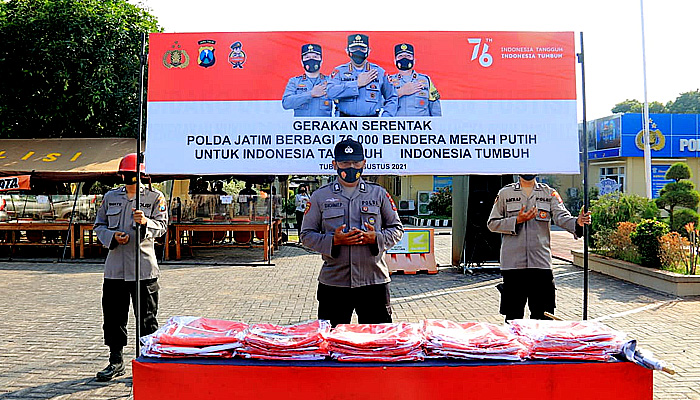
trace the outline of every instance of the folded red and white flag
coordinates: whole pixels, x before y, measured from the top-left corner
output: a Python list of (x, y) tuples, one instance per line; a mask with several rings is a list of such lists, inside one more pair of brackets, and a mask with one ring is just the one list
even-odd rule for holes
[(484, 359), (521, 360), (527, 356), (528, 349), (508, 327), (480, 322), (471, 322), (459, 323), (447, 320), (429, 319), (423, 321), (423, 329), (426, 340), (424, 347), (426, 353), (426, 357), (433, 358), (447, 357), (465, 359)]
[(526, 320), (511, 320), (511, 328), (530, 349), (529, 359), (566, 359), (577, 360), (610, 361), (615, 354), (619, 354), (625, 342), (625, 333), (610, 328), (600, 323), (592, 321), (566, 321)]
[(424, 354), (422, 350), (422, 345), (424, 341), (421, 324), (403, 323), (394, 323), (390, 324), (343, 324), (336, 326), (327, 338), (332, 357), (341, 361), (419, 361), (424, 359)]

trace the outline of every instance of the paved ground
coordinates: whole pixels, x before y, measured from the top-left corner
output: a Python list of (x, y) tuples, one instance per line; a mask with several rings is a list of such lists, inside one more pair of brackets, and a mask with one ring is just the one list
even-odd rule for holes
[[(131, 368), (122, 379), (107, 383), (94, 382), (94, 373), (106, 366), (107, 348), (102, 345), (100, 300), (102, 267), (99, 263), (52, 263), (0, 262), (0, 331), (0, 399), (127, 399), (131, 397)], [(160, 322), (173, 315), (195, 315), (255, 322), (293, 323), (314, 318), (316, 313), (315, 289), (320, 257), (295, 246), (285, 246), (275, 256), (273, 266), (175, 265), (171, 264), (163, 266)], [(679, 373), (675, 376), (654, 372), (655, 399), (700, 399), (700, 298), (677, 298), (593, 273), (591, 279), (589, 318), (598, 318), (613, 327), (627, 332), (644, 347), (672, 364)], [(498, 274), (478, 273), (463, 275), (459, 269), (447, 267), (435, 275), (399, 275), (393, 277), (392, 294), (396, 321), (416, 321), (426, 318), (446, 318), (458, 321), (475, 320), (499, 323), (503, 320), (498, 313), (498, 295), (494, 286), (501, 280)], [(558, 290), (558, 316), (580, 320), (582, 312), (582, 271), (564, 260), (556, 260), (554, 267)], [(437, 235), (436, 242), (438, 264), (449, 264), (451, 235)], [(556, 232), (558, 251), (571, 244), (565, 232)], [(216, 261), (212, 253), (200, 253), (200, 260)], [(127, 357), (133, 357), (133, 341), (128, 348)]]

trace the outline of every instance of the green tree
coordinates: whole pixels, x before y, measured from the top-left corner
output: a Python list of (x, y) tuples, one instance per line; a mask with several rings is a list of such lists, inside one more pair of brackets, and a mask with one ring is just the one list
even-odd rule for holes
[(639, 110), (643, 109), (643, 104), (638, 101), (639, 100), (633, 99), (628, 99), (624, 101), (616, 104), (611, 110), (612, 113), (635, 113), (640, 112)]
[[(629, 99), (615, 105), (611, 110), (614, 113), (643, 113), (644, 108), (644, 104), (639, 101), (635, 99)], [(666, 106), (662, 103), (657, 101), (649, 102), (649, 113), (668, 113), (669, 111)]]
[(429, 204), (427, 206), (428, 210), (432, 211), (434, 216), (452, 216), (452, 186), (447, 186), (439, 189), (434, 193), (430, 200)]
[(682, 93), (677, 97), (675, 101), (669, 102), (668, 106), (669, 112), (674, 113), (700, 113), (700, 89), (683, 93)]
[(138, 124), (138, 92), (141, 45), (140, 34), (160, 31), (156, 18), (144, 10), (123, 0), (10, 0), (0, 2), (0, 125), (0, 138), (77, 137), (116, 136), (135, 137)]
[(659, 198), (656, 199), (656, 203), (659, 208), (666, 210), (669, 214), (670, 228), (678, 231), (678, 227), (674, 226), (674, 209), (677, 207), (684, 207), (694, 211), (700, 201), (700, 193), (695, 188), (693, 182), (689, 180), (692, 176), (691, 170), (687, 164), (680, 162), (672, 165), (666, 173), (664, 178), (675, 181), (664, 185), (659, 194)]

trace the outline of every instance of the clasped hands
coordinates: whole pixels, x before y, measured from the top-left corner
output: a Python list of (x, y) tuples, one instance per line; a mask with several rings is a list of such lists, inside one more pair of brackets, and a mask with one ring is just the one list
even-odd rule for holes
[[(537, 209), (534, 205), (531, 209), (526, 211), (526, 206), (522, 206), (517, 216), (516, 223), (520, 224), (528, 221), (536, 217)], [(582, 209), (577, 218), (577, 223), (579, 226), (588, 225), (591, 223), (591, 212), (589, 211), (584, 213)]]
[(376, 243), (376, 232), (374, 226), (365, 222), (364, 225), (367, 229), (367, 232), (354, 227), (347, 232), (344, 232), (346, 225), (344, 224), (340, 226), (335, 230), (333, 238), (333, 245), (363, 245)]

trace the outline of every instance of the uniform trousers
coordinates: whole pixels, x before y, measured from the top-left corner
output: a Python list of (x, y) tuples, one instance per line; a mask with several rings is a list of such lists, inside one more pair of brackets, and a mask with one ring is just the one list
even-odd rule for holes
[[(118, 351), (127, 344), (127, 327), (130, 302), (135, 303), (136, 287), (136, 282), (117, 279), (104, 279), (103, 288), (102, 305), (104, 322), (103, 327), (105, 344), (109, 346), (112, 352)], [(141, 280), (140, 291), (140, 307), (141, 319), (140, 334), (144, 336), (155, 332), (158, 328), (157, 315), (159, 295), (157, 278)], [(117, 362), (122, 360), (111, 360)]]
[(295, 213), (297, 225), (296, 227), (299, 233), (300, 241), (301, 239), (301, 228), (303, 221), (304, 215), (304, 211), (301, 211), (295, 210)]
[(330, 321), (333, 327), (339, 324), (350, 324), (353, 311), (357, 313), (358, 323), (365, 324), (392, 323), (392, 311), (390, 303), (389, 283), (364, 286), (352, 288), (331, 286), (319, 283), (317, 294), (317, 300), (319, 301), (318, 318)]
[(550, 319), (544, 316), (544, 312), (553, 313), (556, 306), (555, 299), (555, 287), (553, 273), (551, 269), (543, 269), (527, 268), (525, 269), (501, 270), (501, 274), (503, 278), (503, 284), (500, 288), (501, 294), (500, 313), (506, 316), (506, 321), (523, 318), (526, 302), (530, 311), (530, 319)]

